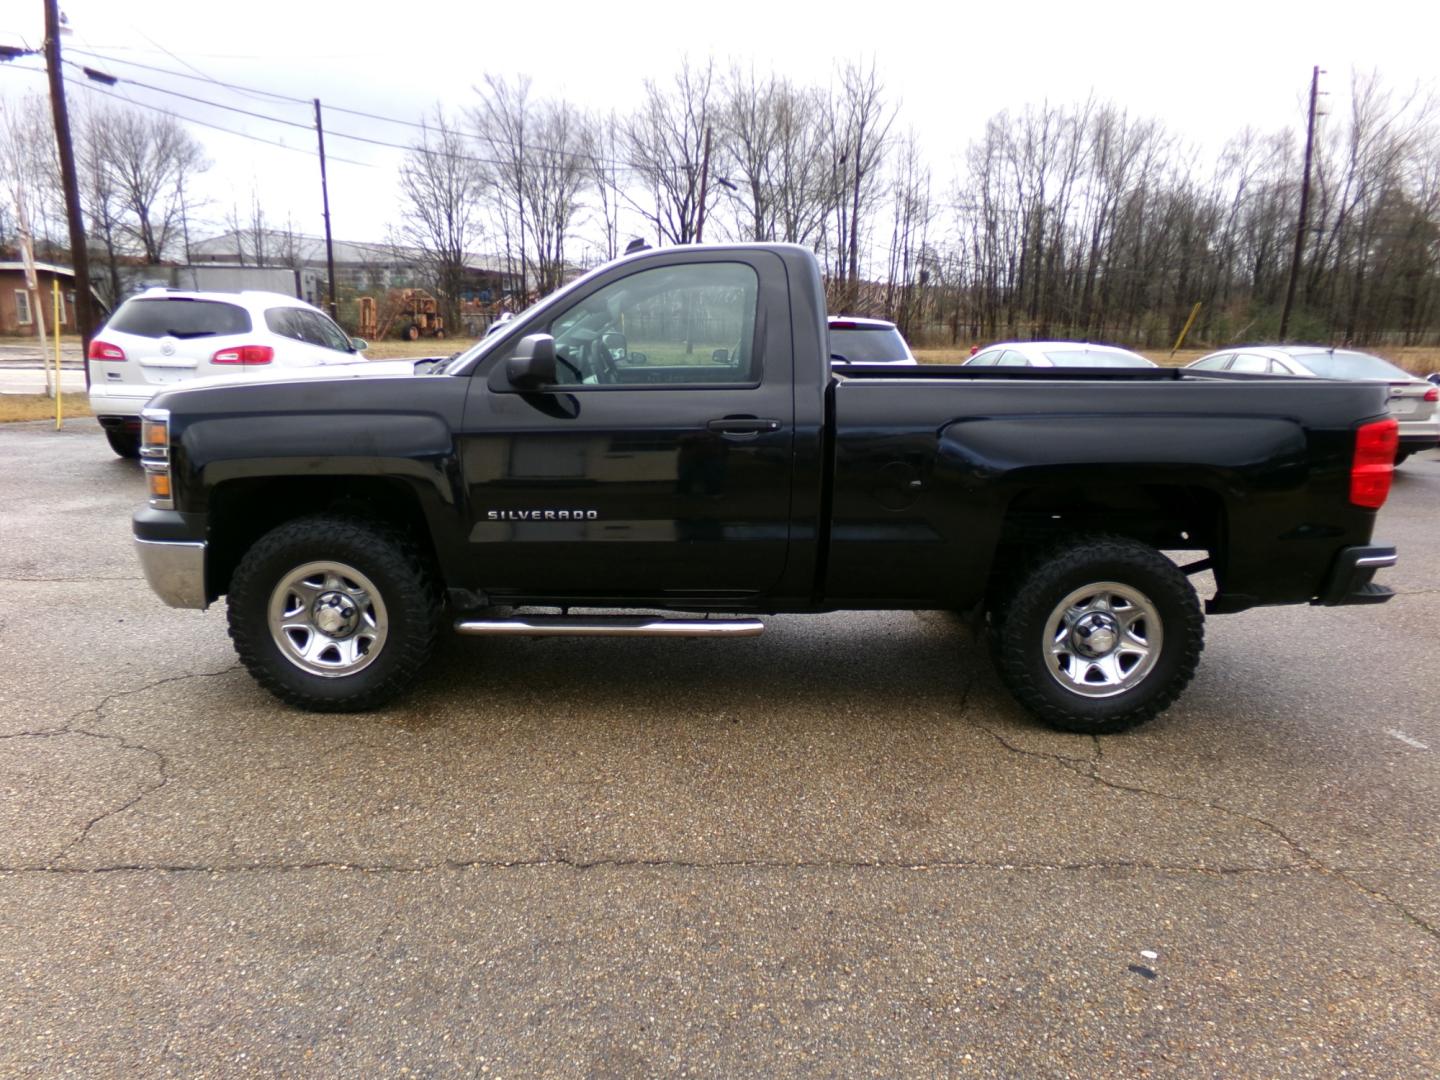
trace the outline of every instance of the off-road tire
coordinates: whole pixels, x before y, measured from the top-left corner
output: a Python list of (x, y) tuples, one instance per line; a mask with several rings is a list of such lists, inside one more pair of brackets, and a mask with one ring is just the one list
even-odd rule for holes
[[(340, 517), (318, 516), (292, 520), (268, 532), (247, 551), (233, 575), (228, 598), (228, 630), (239, 657), (256, 681), (285, 703), (317, 713), (366, 711), (391, 701), (409, 687), (432, 654), (439, 628), (441, 598), (425, 561), (409, 538), (382, 523)], [(307, 673), (286, 657), (272, 636), (268, 616), (272, 593), (289, 572), (317, 559), (344, 562), (368, 577), (381, 595), (387, 612), (386, 639), (374, 659), (355, 673), (330, 677)]]
[(140, 437), (138, 433), (121, 429), (111, 428), (105, 430), (106, 439), (113, 452), (121, 458), (132, 459), (139, 459)]
[[(1203, 615), (1193, 587), (1178, 567), (1153, 547), (1122, 537), (1092, 534), (1073, 538), (1039, 553), (992, 612), (993, 651), (999, 676), (1019, 702), (1045, 724), (1063, 731), (1093, 735), (1117, 733), (1145, 722), (1169, 707), (1193, 678), (1203, 646)], [(1062, 685), (1049, 667), (1047, 627), (1059, 604), (1075, 590), (1103, 580), (1135, 588), (1152, 602), (1163, 628), (1163, 639), (1152, 668), (1133, 686), (1108, 697), (1087, 697)]]

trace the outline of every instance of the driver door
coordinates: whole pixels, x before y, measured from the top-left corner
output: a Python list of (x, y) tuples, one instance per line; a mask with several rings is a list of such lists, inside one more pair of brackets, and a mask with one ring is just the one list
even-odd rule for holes
[(688, 252), (618, 267), (553, 316), (540, 312), (513, 331), (514, 337), (547, 332), (555, 338), (559, 382), (541, 392), (520, 392), (487, 374), (511, 354), (504, 347), (475, 373), (462, 435), (463, 466), (470, 505), (469, 549), (476, 586), (500, 602), (570, 599), (732, 602), (738, 607), (766, 593), (781, 577), (788, 550), (794, 416), (792, 363), (783, 264), (767, 252)]

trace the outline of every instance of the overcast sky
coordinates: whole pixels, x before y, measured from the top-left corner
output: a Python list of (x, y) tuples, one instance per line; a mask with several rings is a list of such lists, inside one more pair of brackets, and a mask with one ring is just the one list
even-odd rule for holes
[[(644, 78), (668, 79), (684, 53), (726, 66), (731, 58), (808, 83), (828, 83), (837, 59), (874, 59), (892, 98), (900, 102), (900, 126), (917, 129), (943, 190), (966, 144), (993, 113), (1037, 101), (1078, 102), (1090, 93), (1162, 121), (1210, 150), (1248, 124), (1266, 130), (1300, 121), (1312, 64), (1329, 69), (1324, 82), (1340, 105), (1351, 69), (1380, 69), (1389, 88), (1435, 87), (1435, 51), (1440, 38), (1440, 6), (1433, 2), (1297, 3), (1025, 3), (986, 5), (840, 2), (802, 7), (771, 2), (486, 4), (250, 0), (238, 5), (176, 0), (61, 0), (73, 32), (64, 39), (72, 59), (131, 78), (303, 123), (312, 120), (310, 109), (80, 55), (81, 50), (413, 121), (437, 102), (456, 110), (473, 102), (482, 74), (529, 74), (537, 95), (563, 95), (587, 108), (629, 110), (639, 99)], [(199, 185), (215, 231), (232, 202), (248, 205), (252, 187), (278, 224), (290, 214), (301, 233), (321, 232), (317, 159), (193, 126), (214, 163)], [(403, 127), (327, 113), (327, 152), (365, 164), (330, 164), (332, 222), (337, 238), (381, 241), (398, 214), (393, 176), (402, 154), (340, 139), (341, 131), (404, 143), (417, 134)], [(311, 151), (314, 135), (122, 84), (115, 93)], [(41, 0), (4, 0), (0, 41), (42, 44)], [(0, 95), (44, 90), (44, 79), (0, 64)]]

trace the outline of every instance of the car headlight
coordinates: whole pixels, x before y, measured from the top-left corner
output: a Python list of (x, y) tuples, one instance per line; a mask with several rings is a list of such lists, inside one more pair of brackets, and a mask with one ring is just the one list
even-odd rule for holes
[(171, 477), (169, 423), (170, 415), (167, 409), (144, 409), (141, 416), (140, 455), (147, 479), (150, 506), (159, 509), (174, 509)]

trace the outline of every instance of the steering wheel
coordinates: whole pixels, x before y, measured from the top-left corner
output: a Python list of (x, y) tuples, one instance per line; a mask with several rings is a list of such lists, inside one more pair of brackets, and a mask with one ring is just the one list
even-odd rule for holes
[(562, 355), (557, 351), (555, 359), (558, 365), (562, 365), (574, 375), (576, 384), (583, 383), (584, 377), (579, 367)]
[(603, 343), (603, 334), (596, 337), (590, 345), (591, 353), (589, 360), (597, 382), (612, 384), (619, 382), (619, 374), (609, 350)]

